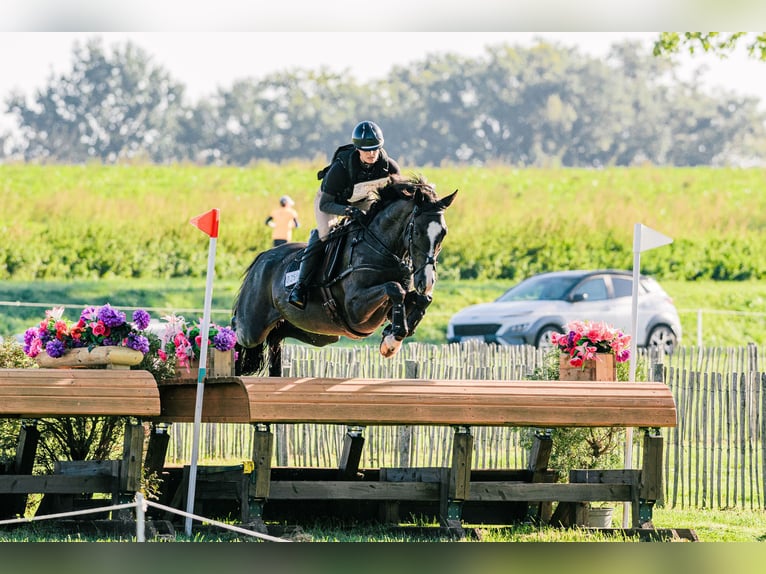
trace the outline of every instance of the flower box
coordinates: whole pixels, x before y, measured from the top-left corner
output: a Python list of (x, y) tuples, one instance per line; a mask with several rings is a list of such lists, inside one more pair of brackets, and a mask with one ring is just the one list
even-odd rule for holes
[(614, 354), (609, 353), (597, 353), (596, 358), (583, 361), (582, 366), (572, 366), (570, 363), (570, 356), (566, 354), (560, 354), (559, 380), (564, 381), (617, 381), (616, 363)]
[(38, 365), (43, 368), (95, 368), (118, 369), (130, 369), (131, 366), (138, 365), (143, 359), (144, 354), (136, 350), (120, 346), (102, 346), (90, 349), (86, 348), (68, 349), (59, 357), (52, 357), (45, 353), (38, 354), (35, 358)]
[[(234, 376), (234, 350), (222, 351), (212, 348), (208, 348), (208, 353), (206, 369), (206, 378), (217, 378), (230, 377)], [(177, 367), (177, 377), (172, 381), (197, 382), (199, 374), (199, 359), (192, 359), (189, 367)]]

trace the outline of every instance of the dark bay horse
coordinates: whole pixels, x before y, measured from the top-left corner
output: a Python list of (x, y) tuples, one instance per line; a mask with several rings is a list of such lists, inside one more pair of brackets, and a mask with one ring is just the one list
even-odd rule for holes
[(305, 309), (301, 310), (287, 303), (290, 287), (286, 287), (286, 273), (296, 267), (306, 243), (287, 243), (260, 253), (247, 269), (234, 305), (234, 325), (237, 336), (236, 374), (254, 374), (264, 371), (265, 352), (268, 347), (268, 375), (281, 376), (281, 345), (284, 338), (291, 337), (314, 346), (324, 346), (338, 341), (342, 335), (356, 340), (368, 337), (388, 319), (391, 323), (384, 329), (379, 351), (385, 356), (393, 356), (399, 349), (404, 338), (412, 334), (430, 302), (436, 276), (436, 259), (447, 231), (444, 213), (454, 200), (457, 191), (439, 200), (433, 186), (420, 177), (406, 179), (392, 175), (364, 218), (341, 225), (332, 232), (326, 243), (341, 241), (332, 273), (317, 271), (315, 281), (322, 285), (312, 285)]

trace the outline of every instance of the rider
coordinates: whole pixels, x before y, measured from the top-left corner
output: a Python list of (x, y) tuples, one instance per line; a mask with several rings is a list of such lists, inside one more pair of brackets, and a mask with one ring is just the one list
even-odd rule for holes
[(314, 203), (317, 228), (311, 231), (310, 237), (301, 260), (299, 277), (289, 296), (288, 302), (300, 309), (306, 308), (307, 288), (311, 281), (323, 249), (322, 244), (326, 239), (331, 229), (337, 224), (339, 215), (359, 219), (370, 206), (370, 194), (386, 182), (389, 175), (401, 173), (396, 161), (388, 156), (383, 147), (384, 140), (382, 131), (378, 125), (371, 121), (362, 121), (356, 125), (352, 133), (352, 145), (347, 149), (340, 148), (328, 170), (319, 172), (318, 176), (322, 181)]

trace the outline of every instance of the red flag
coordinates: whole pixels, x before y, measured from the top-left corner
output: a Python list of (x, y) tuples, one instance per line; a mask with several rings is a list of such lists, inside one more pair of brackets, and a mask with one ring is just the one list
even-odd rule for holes
[(190, 221), (190, 223), (195, 226), (208, 235), (213, 238), (218, 238), (219, 222), (219, 209), (216, 208), (198, 216), (194, 217)]

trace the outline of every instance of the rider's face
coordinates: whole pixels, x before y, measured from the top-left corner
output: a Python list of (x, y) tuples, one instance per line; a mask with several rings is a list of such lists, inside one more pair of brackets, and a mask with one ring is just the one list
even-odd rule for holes
[(359, 150), (358, 149), (361, 161), (367, 164), (374, 164), (378, 160), (380, 152), (380, 148), (372, 150)]

